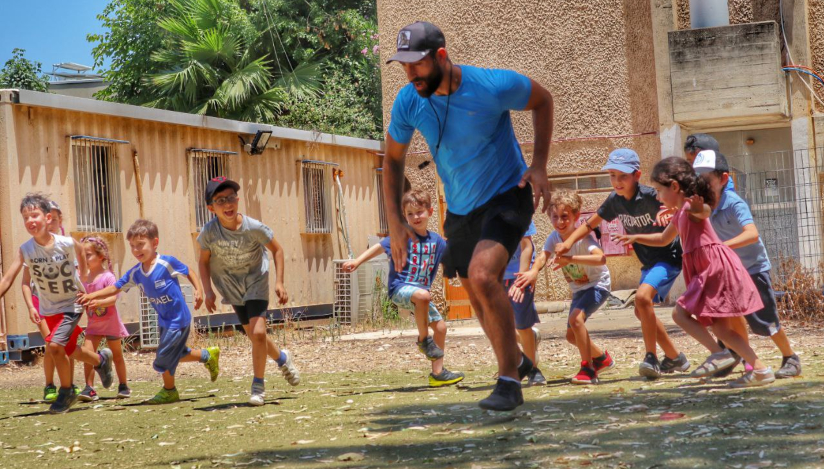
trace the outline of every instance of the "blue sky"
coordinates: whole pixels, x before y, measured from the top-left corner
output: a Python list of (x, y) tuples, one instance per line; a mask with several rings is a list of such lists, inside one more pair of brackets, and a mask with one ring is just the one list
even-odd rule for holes
[(92, 48), (93, 44), (86, 41), (86, 34), (104, 32), (96, 17), (106, 6), (108, 0), (0, 0), (0, 9), (3, 19), (0, 28), (0, 68), (10, 59), (14, 48), (26, 49), (25, 58), (41, 62), (43, 72), (51, 72), (53, 63), (72, 62), (93, 66)]

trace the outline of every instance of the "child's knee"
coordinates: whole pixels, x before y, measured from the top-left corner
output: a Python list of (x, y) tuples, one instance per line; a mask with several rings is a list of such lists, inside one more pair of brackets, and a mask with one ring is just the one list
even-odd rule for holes
[(261, 343), (265, 343), (267, 339), (267, 335), (265, 330), (259, 331), (261, 330), (256, 330), (252, 331), (249, 337), (252, 342), (260, 344)]
[(413, 303), (418, 304), (422, 302), (429, 303), (431, 299), (431, 295), (429, 291), (422, 289), (418, 289), (413, 293), (412, 298)]
[(442, 334), (446, 334), (447, 328), (445, 324), (445, 321), (441, 320), (440, 321), (430, 322), (430, 327), (433, 331), (435, 333)]
[(586, 316), (583, 310), (577, 309), (571, 313), (568, 318), (568, 324), (573, 327), (579, 327), (584, 326), (586, 320)]
[(50, 342), (52, 343), (48, 343), (46, 350), (47, 350), (47, 353), (54, 355), (61, 353), (64, 349), (64, 347), (56, 343)]

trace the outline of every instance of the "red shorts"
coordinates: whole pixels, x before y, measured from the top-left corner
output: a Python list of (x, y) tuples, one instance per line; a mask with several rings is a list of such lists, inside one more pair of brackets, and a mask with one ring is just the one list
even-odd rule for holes
[(75, 324), (71, 330), (72, 324), (63, 322), (72, 321), (70, 317), (74, 315), (55, 314), (43, 317), (49, 328), (50, 334), (44, 339), (48, 343), (54, 342), (64, 346), (67, 356), (71, 356), (76, 349), (79, 336), (83, 333), (83, 329)]

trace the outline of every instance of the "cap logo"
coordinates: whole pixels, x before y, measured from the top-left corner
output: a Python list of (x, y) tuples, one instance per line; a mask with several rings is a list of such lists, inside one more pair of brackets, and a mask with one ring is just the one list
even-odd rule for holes
[(224, 176), (219, 176), (212, 179), (210, 180), (213, 182), (217, 182), (222, 183), (226, 181), (228, 179)]
[(411, 36), (411, 31), (405, 30), (401, 30), (398, 35), (397, 42), (397, 50), (409, 50), (410, 46)]
[(694, 166), (697, 165), (702, 165), (704, 161), (704, 156), (703, 152), (699, 152), (695, 159)]

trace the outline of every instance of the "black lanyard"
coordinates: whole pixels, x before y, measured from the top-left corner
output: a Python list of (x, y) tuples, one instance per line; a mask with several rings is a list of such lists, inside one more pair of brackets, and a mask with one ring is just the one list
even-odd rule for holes
[[(435, 152), (433, 156), (433, 160), (437, 157), (442, 139), (445, 133), (450, 106), (452, 79), (452, 67), (450, 64), (449, 82), (449, 86), (444, 120), (442, 125), (439, 117), (431, 101), (431, 98), (426, 98), (437, 120), (438, 126), (438, 139), (435, 148)], [(418, 169), (421, 170), (428, 166), (431, 162), (431, 160), (426, 160), (418, 165)]]

